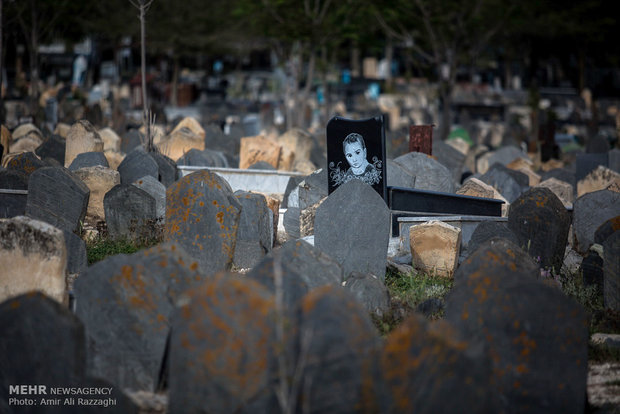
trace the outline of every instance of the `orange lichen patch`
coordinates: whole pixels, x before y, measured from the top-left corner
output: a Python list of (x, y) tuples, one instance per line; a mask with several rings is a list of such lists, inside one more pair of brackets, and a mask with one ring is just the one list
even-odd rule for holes
[(15, 300), (11, 302), (9, 306), (11, 310), (19, 308), (21, 305), (19, 301), (17, 300)]
[(204, 202), (202, 201), (200, 201), (199, 204), (202, 208), (204, 206)]
[(216, 213), (216, 221), (221, 224), (223, 224), (224, 220), (224, 212), (223, 212), (219, 211), (221, 212)]
[(520, 364), (516, 367), (516, 371), (520, 374), (523, 374), (529, 372), (529, 368), (524, 364)]
[(198, 263), (196, 262), (194, 262), (189, 266), (190, 270), (195, 271), (198, 269)]

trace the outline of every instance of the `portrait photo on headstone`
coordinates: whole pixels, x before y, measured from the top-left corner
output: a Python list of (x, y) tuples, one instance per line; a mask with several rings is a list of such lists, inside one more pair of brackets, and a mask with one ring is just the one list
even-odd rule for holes
[(358, 179), (372, 186), (385, 200), (386, 198), (385, 165), (385, 139), (383, 118), (379, 116), (363, 120), (354, 120), (337, 117), (331, 118), (326, 127), (327, 143), (328, 173), (328, 190), (330, 194), (343, 184), (354, 179)]

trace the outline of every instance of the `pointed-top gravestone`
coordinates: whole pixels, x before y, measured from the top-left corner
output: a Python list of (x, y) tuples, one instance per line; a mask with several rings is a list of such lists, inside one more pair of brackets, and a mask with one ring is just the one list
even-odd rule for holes
[(104, 167), (109, 168), (109, 163), (103, 152), (85, 152), (77, 155), (71, 163), (68, 168), (71, 172), (81, 168), (91, 167), (100, 165)]
[(562, 265), (568, 236), (571, 218), (563, 204), (552, 191), (546, 188), (535, 187), (523, 194), (511, 204), (508, 220), (508, 226), (517, 237), (520, 245), (540, 264), (541, 268), (552, 268), (559, 272)]
[(511, 170), (499, 163), (494, 163), (485, 174), (480, 177), (480, 180), (497, 189), (503, 197), (511, 203), (515, 201), (528, 186), (529, 182), (527, 175), (517, 171)]
[(594, 242), (595, 234), (597, 228), (610, 219), (620, 215), (620, 193), (607, 190), (601, 190), (583, 195), (576, 200), (573, 207), (573, 227), (575, 239), (577, 243), (575, 247), (577, 251), (583, 254), (587, 251)]
[(175, 161), (164, 155), (158, 152), (149, 152), (149, 155), (154, 159), (157, 164), (158, 168), (158, 179), (166, 188), (176, 181), (177, 177), (177, 165)]
[(162, 224), (158, 221), (156, 199), (146, 191), (132, 184), (121, 184), (115, 186), (105, 194), (103, 201), (106, 222), (110, 238), (115, 239), (147, 240), (156, 237), (158, 227)]
[(159, 219), (162, 223), (165, 218), (166, 198), (166, 187), (160, 182), (152, 176), (146, 175), (148, 176), (143, 177), (131, 184), (145, 191), (152, 196), (155, 201), (156, 205), (156, 215), (158, 221)]
[(12, 170), (19, 171), (29, 176), (31, 174), (38, 169), (44, 167), (45, 163), (33, 152), (26, 152), (15, 155), (6, 164), (6, 168)]
[(234, 196), (229, 184), (218, 175), (207, 170), (200, 170), (182, 178), (168, 188), (166, 197), (167, 203), (164, 235), (166, 240), (178, 242), (189, 254), (196, 258), (203, 272), (210, 274), (231, 268), (233, 260), (241, 209), (241, 205)]
[(30, 176), (26, 209), (26, 215), (33, 218), (44, 221), (61, 229), (77, 232), (86, 215), (90, 192), (87, 186), (64, 167), (44, 167), (37, 170)]
[(62, 165), (64, 165), (65, 157), (65, 150), (66, 144), (65, 139), (57, 135), (53, 135), (40, 145), (40, 146), (35, 149), (35, 153), (43, 160), (47, 158), (55, 159)]
[(242, 206), (233, 261), (236, 266), (240, 268), (251, 268), (262, 259), (265, 255), (271, 251), (273, 244), (273, 213), (268, 207), (265, 197), (261, 194), (246, 192), (242, 191), (238, 191), (233, 194)]
[(76, 314), (84, 324), (88, 341), (88, 369), (91, 374), (114, 383), (119, 387), (154, 392), (159, 382), (159, 377), (164, 359), (167, 338), (170, 330), (170, 320), (176, 304), (182, 299), (185, 292), (193, 289), (205, 282), (206, 278), (198, 272), (198, 264), (175, 243), (166, 243), (129, 255), (115, 255), (97, 263), (85, 270), (75, 282)]
[(121, 184), (130, 184), (139, 179), (147, 175), (152, 176), (157, 179), (159, 178), (159, 170), (157, 162), (141, 147), (137, 147), (129, 153), (127, 155), (120, 164), (117, 169), (121, 176)]
[(315, 235), (315, 246), (335, 259), (343, 268), (345, 279), (353, 271), (372, 274), (383, 280), (385, 276), (388, 242), (390, 231), (390, 211), (382, 198), (378, 195), (374, 189), (360, 180), (351, 180), (341, 186), (318, 207), (316, 214), (314, 227)]
[(333, 117), (326, 126), (328, 165), (328, 194), (332, 193), (341, 185), (354, 179), (361, 181), (373, 187), (382, 198), (387, 201), (385, 163), (385, 138), (384, 125), (382, 117), (371, 118), (364, 120), (351, 120), (338, 117)]
[(450, 193), (454, 193), (454, 185), (452, 175), (446, 167), (434, 159), (425, 154), (416, 152), (410, 152), (394, 159), (394, 162), (400, 166), (411, 175), (415, 177), (415, 188), (417, 189), (434, 191)]

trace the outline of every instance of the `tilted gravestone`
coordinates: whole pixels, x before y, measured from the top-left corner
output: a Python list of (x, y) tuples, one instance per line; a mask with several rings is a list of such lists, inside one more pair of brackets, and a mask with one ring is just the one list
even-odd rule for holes
[(46, 166), (44, 162), (33, 152), (23, 152), (25, 153), (18, 154), (12, 157), (6, 164), (7, 169), (21, 172), (29, 176), (38, 169)]
[(451, 172), (443, 165), (437, 161), (422, 153), (412, 152), (395, 158), (394, 162), (406, 170), (410, 174), (415, 177), (415, 189), (452, 193), (454, 192), (454, 185)]
[(351, 412), (353, 407), (370, 407), (375, 399), (374, 392), (379, 381), (378, 358), (380, 342), (376, 328), (372, 324), (368, 313), (356, 299), (339, 286), (325, 286), (309, 292), (301, 301), (299, 322), (293, 325), (297, 330), (296, 336), (300, 352), (296, 355), (294, 367), (303, 367), (298, 390), (299, 394), (299, 406), (309, 413), (340, 413)]
[(211, 274), (221, 270), (229, 269), (232, 265), (236, 243), (241, 207), (227, 182), (219, 176), (206, 170), (200, 170), (182, 178), (167, 188), (167, 195), (166, 216), (164, 234), (165, 239), (179, 243), (191, 256), (196, 258), (203, 272)]
[(315, 246), (335, 259), (343, 268), (345, 278), (354, 271), (372, 274), (384, 281), (385, 273), (388, 243), (390, 233), (391, 217), (390, 212), (383, 199), (376, 194), (376, 190), (360, 180), (351, 180), (341, 186), (321, 204), (317, 210), (314, 224)]
[(343, 278), (341, 267), (330, 257), (315, 247), (302, 240), (290, 240), (279, 249), (270, 253), (262, 260), (247, 274), (248, 278), (255, 280), (274, 294), (278, 285), (282, 290), (283, 302), (289, 309), (293, 309), (307, 292), (315, 288), (326, 285), (341, 285)]
[(620, 215), (620, 193), (607, 190), (601, 190), (583, 195), (576, 200), (573, 207), (573, 229), (576, 242), (576, 250), (581, 253), (585, 253), (594, 242), (595, 233), (598, 227), (610, 219)]
[(158, 168), (158, 179), (166, 188), (168, 187), (177, 180), (177, 164), (173, 160), (166, 156), (160, 153), (156, 152), (150, 152), (149, 154), (157, 164)]
[(251, 413), (278, 411), (273, 382), (277, 371), (274, 365), (277, 345), (274, 327), (275, 315), (275, 303), (272, 295), (255, 282), (241, 277), (221, 273), (191, 292), (191, 297), (175, 311), (172, 321), (172, 333), (170, 341), (168, 391), (169, 399), (168, 412)]
[(574, 189), (576, 185), (576, 180), (575, 175), (576, 174), (565, 168), (557, 168), (541, 173), (541, 181), (543, 182), (551, 178), (555, 178), (559, 180), (570, 184)]
[(88, 266), (86, 247), (85, 242), (77, 235), (75, 233), (64, 230), (63, 232), (64, 236), (64, 240), (67, 252), (67, 266), (66, 270), (68, 274), (78, 274), (85, 270)]
[(233, 194), (241, 205), (241, 211), (233, 262), (238, 268), (251, 268), (262, 259), (265, 255), (271, 251), (273, 244), (273, 213), (268, 207), (265, 197), (260, 194), (238, 191)]
[(140, 147), (138, 147), (131, 151), (123, 160), (117, 169), (121, 176), (121, 184), (130, 184), (143, 177), (149, 175), (158, 180), (159, 174), (159, 170), (157, 162), (147, 153)]
[(69, 171), (63, 167), (43, 167), (34, 172), (29, 179), (28, 190), (28, 196), (26, 208), (26, 215), (33, 218), (44, 221), (64, 230), (77, 232), (86, 214), (90, 191), (86, 185)]
[(65, 157), (65, 151), (66, 143), (65, 139), (57, 135), (53, 135), (43, 142), (34, 152), (43, 160), (48, 158), (53, 159), (57, 161), (62, 165), (64, 165)]
[(609, 219), (599, 226), (595, 232), (594, 237), (594, 243), (602, 245), (605, 241), (609, 237), (614, 233), (620, 229), (620, 215)]
[(386, 171), (387, 185), (393, 187), (414, 188), (415, 186), (416, 177), (404, 168), (392, 160), (387, 159), (386, 164)]
[(467, 342), (450, 324), (442, 320), (429, 323), (422, 315), (413, 314), (404, 321), (386, 339), (381, 357), (381, 373), (386, 385), (387, 397), (382, 400), (381, 412), (404, 413), (421, 413), (456, 412), (499, 412), (498, 396), (488, 392), (491, 385), (491, 372), (487, 356), (483, 353), (472, 351), (471, 343)]
[(68, 168), (71, 172), (81, 168), (92, 167), (97, 165), (109, 168), (109, 163), (103, 152), (85, 152), (77, 155), (71, 163)]
[(65, 303), (67, 299), (65, 278), (67, 265), (67, 252), (62, 231), (46, 223), (23, 216), (8, 219), (0, 222), (0, 278), (0, 301), (33, 290), (39, 290), (60, 303)]
[(616, 231), (611, 236), (607, 238), (603, 244), (604, 254), (604, 263), (603, 267), (604, 275), (604, 304), (606, 308), (609, 308), (617, 312), (620, 311), (620, 260), (617, 259), (620, 257), (620, 231)]
[(168, 243), (130, 255), (115, 255), (91, 266), (75, 281), (76, 314), (84, 324), (88, 341), (88, 370), (92, 375), (106, 379), (119, 387), (153, 392), (158, 384), (171, 324), (170, 320), (177, 301), (182, 300), (184, 291), (196, 288), (206, 280), (198, 271), (198, 265), (178, 244)]
[(620, 173), (620, 150), (619, 148), (615, 148), (608, 152), (608, 158), (609, 168), (615, 171)]
[(333, 117), (326, 126), (328, 164), (328, 193), (330, 194), (343, 184), (355, 179), (370, 185), (383, 199), (387, 201), (385, 165), (385, 136), (383, 119), (379, 117), (356, 121), (337, 117)]
[(439, 139), (433, 140), (433, 156), (451, 172), (454, 183), (460, 183), (466, 156), (462, 153), (445, 142)]
[(568, 238), (571, 219), (563, 204), (551, 190), (544, 188), (532, 188), (522, 195), (511, 204), (508, 220), (508, 226), (517, 237), (520, 246), (533, 258), (540, 264), (541, 268), (554, 268), (558, 273), (561, 268)]
[(551, 407), (560, 412), (581, 413), (585, 404), (588, 349), (588, 319), (583, 309), (554, 286), (550, 286), (541, 280), (538, 265), (522, 250), (516, 245), (503, 239), (492, 239), (483, 245), (461, 264), (455, 275), (455, 284), (446, 302), (446, 320), (459, 329), (465, 337), (474, 343), (478, 342), (486, 348), (492, 364), (491, 393), (501, 395), (502, 411), (513, 413), (526, 411), (535, 412), (547, 411)]
[(156, 209), (156, 218), (162, 223), (165, 218), (166, 198), (166, 188), (163, 184), (153, 177), (148, 175), (143, 177), (131, 184), (145, 191), (152, 196), (155, 201)]
[(114, 187), (106, 193), (103, 202), (105, 213), (105, 218), (109, 236), (113, 239), (120, 239), (125, 238), (133, 240), (150, 239), (156, 234), (156, 227), (161, 224), (158, 220), (156, 209), (156, 201), (149, 193), (131, 184), (121, 184)]
[(491, 166), (487, 172), (480, 177), (480, 180), (495, 188), (511, 203), (515, 201), (529, 185), (529, 179), (526, 175), (517, 171), (511, 170), (501, 164), (496, 163)]
[[(283, 218), (284, 226), (288, 235), (293, 239), (300, 238), (300, 216), (303, 211), (313, 206), (326, 197), (328, 193), (327, 179), (327, 171), (324, 169), (320, 169), (305, 177), (294, 189), (293, 187), (286, 198), (287, 204), (287, 209)], [(293, 177), (289, 182), (294, 182)]]

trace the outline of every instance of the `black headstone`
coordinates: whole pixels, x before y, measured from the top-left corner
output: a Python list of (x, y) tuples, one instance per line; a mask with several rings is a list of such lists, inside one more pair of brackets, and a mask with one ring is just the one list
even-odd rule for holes
[(147, 153), (140, 147), (133, 150), (129, 153), (127, 155), (120, 164), (117, 169), (120, 174), (122, 184), (130, 184), (143, 177), (149, 175), (157, 179), (159, 178), (159, 168), (157, 162)]
[(127, 131), (123, 136), (121, 140), (121, 151), (125, 153), (129, 153), (137, 147), (142, 145), (143, 136), (138, 129), (134, 129), (132, 128)]
[(328, 164), (328, 193), (330, 194), (343, 184), (353, 179), (358, 179), (370, 185), (387, 201), (385, 165), (386, 165), (385, 148), (385, 138), (384, 125), (382, 117), (376, 117), (363, 120), (351, 120), (334, 116), (328, 123), (326, 128)]
[(620, 215), (613, 218), (611, 218), (599, 226), (595, 232), (594, 237), (594, 243), (602, 245), (611, 235), (620, 229)]
[(487, 172), (480, 177), (480, 180), (495, 188), (511, 203), (515, 201), (528, 186), (529, 182), (527, 175), (517, 171), (512, 170), (499, 163), (494, 163)]
[(155, 161), (158, 167), (158, 179), (164, 186), (168, 187), (177, 180), (177, 165), (175, 161), (164, 155), (158, 152), (149, 152), (150, 157)]
[(608, 166), (608, 153), (578, 153), (576, 160), (576, 172), (575, 177), (576, 183), (586, 177), (589, 173), (598, 168), (599, 164), (606, 167)]
[(84, 220), (90, 195), (90, 190), (85, 184), (68, 170), (63, 167), (45, 167), (37, 170), (30, 177), (28, 188), (28, 196), (26, 208), (26, 215), (32, 218), (44, 221), (61, 229), (75, 232), (79, 230), (80, 223)]
[(66, 142), (63, 138), (58, 135), (52, 135), (38, 147), (35, 149), (35, 153), (43, 160), (49, 158), (57, 160), (61, 165), (64, 165), (65, 159), (65, 154)]
[(620, 260), (617, 259), (620, 257), (620, 231), (616, 231), (614, 234), (607, 238), (603, 244), (604, 254), (604, 304), (606, 308), (610, 308), (616, 312), (620, 312)]
[(68, 168), (70, 171), (74, 171), (78, 169), (83, 168), (97, 166), (103, 166), (109, 169), (109, 164), (103, 152), (88, 152), (84, 153), (79, 153), (76, 157), (71, 163)]
[(67, 274), (79, 274), (88, 267), (86, 248), (85, 242), (78, 236), (74, 233), (66, 230), (64, 230), (64, 239), (67, 252)]
[(157, 233), (153, 231), (158, 223), (156, 205), (156, 201), (149, 193), (134, 185), (128, 184), (119, 184), (106, 193), (103, 201), (108, 231), (111, 238), (116, 239), (122, 238), (137, 239), (148, 239), (152, 237)]
[(24, 152), (13, 157), (6, 165), (7, 169), (19, 171), (27, 175), (31, 174), (38, 169), (44, 167), (45, 163), (33, 152)]
[(590, 249), (584, 258), (581, 264), (582, 277), (584, 286), (595, 286), (598, 292), (601, 296), (603, 295), (604, 275), (603, 270), (604, 260), (594, 249)]

